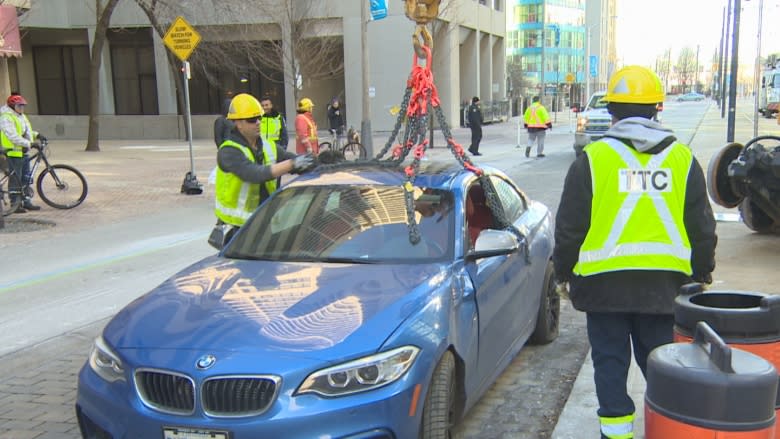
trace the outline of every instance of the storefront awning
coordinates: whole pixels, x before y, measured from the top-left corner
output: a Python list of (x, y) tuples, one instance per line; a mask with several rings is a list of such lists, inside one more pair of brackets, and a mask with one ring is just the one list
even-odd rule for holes
[(22, 55), (20, 39), (19, 25), (15, 6), (3, 5), (0, 8), (0, 56), (12, 57), (19, 57)]

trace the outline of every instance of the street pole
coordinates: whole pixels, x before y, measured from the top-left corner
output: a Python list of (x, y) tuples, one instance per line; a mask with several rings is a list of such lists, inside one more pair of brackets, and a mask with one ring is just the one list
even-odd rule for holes
[(371, 125), (371, 119), (369, 89), (369, 59), (367, 25), (369, 18), (369, 0), (361, 0), (361, 34), (363, 37), (361, 44), (362, 66), (362, 111), (361, 134), (361, 142), (367, 153), (367, 157), (373, 157), (374, 154), (373, 147)]
[(734, 0), (734, 6), (732, 32), (732, 43), (731, 66), (729, 90), (729, 111), (727, 129), (727, 142), (733, 142), (735, 131), (735, 115), (737, 85), (738, 63), (739, 30), (740, 22), (740, 16), (741, 0)]
[(723, 61), (724, 57), (724, 46), (726, 19), (726, 9), (724, 6), (722, 13), (722, 26), (721, 35), (718, 58), (718, 72), (717, 81), (714, 85), (715, 89), (717, 89), (718, 93), (716, 97), (718, 106), (721, 107), (721, 98), (723, 91), (721, 86), (723, 74), (723, 69), (724, 65)]
[(753, 137), (758, 137), (759, 102), (760, 86), (760, 69), (761, 65), (760, 61), (761, 55), (762, 20), (763, 12), (763, 0), (759, 0), (758, 13), (757, 49), (754, 76), (754, 84), (753, 88), (754, 92), (754, 104), (753, 127)]
[(194, 169), (194, 164), (192, 140), (192, 127), (189, 90), (190, 69), (190, 65), (188, 61), (183, 61), (182, 70), (184, 82), (184, 96), (185, 104), (186, 126), (187, 137), (189, 146), (190, 170), (185, 176), (180, 193), (191, 195), (201, 194), (203, 191), (202, 186), (198, 181)]
[(540, 99), (542, 104), (546, 105), (545, 99), (546, 95), (545, 78), (545, 48), (546, 44), (545, 33), (546, 22), (545, 15), (545, 3), (543, 0), (542, 5), (542, 12), (541, 35), (541, 63), (540, 72), (541, 70), (540, 78), (541, 84)]
[(581, 104), (590, 98), (590, 79), (591, 81), (590, 73), (591, 69), (590, 60), (590, 46), (591, 30), (591, 26), (586, 26), (586, 43), (585, 56), (586, 60), (585, 79), (585, 83), (586, 87), (585, 95), (581, 103)]
[(721, 79), (722, 86), (721, 89), (721, 118), (725, 118), (726, 94), (726, 60), (728, 59), (729, 43), (729, 37), (731, 22), (732, 0), (728, 0), (727, 14), (725, 30), (724, 44), (724, 48), (723, 75)]
[(699, 73), (699, 59), (700, 45), (697, 44), (696, 59), (695, 67), (694, 82), (693, 87), (691, 91), (696, 92), (698, 92), (697, 85), (698, 87)]

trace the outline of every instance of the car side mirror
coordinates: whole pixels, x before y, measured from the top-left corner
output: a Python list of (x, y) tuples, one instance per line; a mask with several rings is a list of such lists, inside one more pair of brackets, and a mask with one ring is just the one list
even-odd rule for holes
[(515, 234), (507, 230), (486, 229), (481, 231), (473, 248), (467, 253), (467, 258), (471, 260), (475, 260), (488, 257), (512, 254), (521, 248), (521, 242)]

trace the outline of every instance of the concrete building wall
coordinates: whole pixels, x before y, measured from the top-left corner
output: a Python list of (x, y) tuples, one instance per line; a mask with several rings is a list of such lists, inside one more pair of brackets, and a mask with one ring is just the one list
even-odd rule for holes
[[(368, 23), (367, 36), (360, 33), (360, 0), (293, 0), (311, 6), (312, 17), (328, 24), (322, 28), (343, 36), (344, 75), (304, 83), (297, 95), (315, 100), (315, 116), (321, 129), (327, 128), (325, 110), (329, 99), (343, 93), (348, 126), (359, 128), (362, 117), (362, 92), (370, 86), (375, 93), (370, 102), (372, 129), (379, 132), (391, 130), (396, 118), (389, 111), (400, 104), (412, 64), (411, 37), (415, 24), (405, 16), (403, 1), (388, 1), (389, 16), (385, 19)], [(443, 0), (441, 22), (447, 31), (434, 42), (434, 69), (444, 112), (452, 125), (458, 124), (460, 103), (474, 95), (505, 99), (505, 61), (497, 53), (504, 47), (506, 13), (501, 2), (492, 1), (483, 6), (476, 0)], [(115, 116), (109, 42), (105, 46), (100, 78), (100, 138), (184, 138), (183, 116), (177, 115), (176, 87), (173, 74), (168, 66), (166, 49), (159, 36), (154, 35), (154, 52), (159, 116)], [(25, 37), (23, 41), (23, 57), (18, 61), (19, 89), (34, 102), (36, 94), (31, 48), (47, 38), (58, 44), (72, 39), (91, 46), (94, 37), (95, 21), (94, 2), (82, 0), (37, 0), (19, 23), (23, 29), (35, 29), (36, 39)], [(180, 14), (200, 32), (206, 42), (210, 38), (212, 26), (228, 26), (239, 23), (266, 24), (270, 19), (249, 2), (227, 7), (223, 1), (219, 13), (214, 13), (212, 0), (186, 0), (187, 9)], [(34, 116), (38, 109), (31, 105), (29, 109), (35, 124), (43, 131), (64, 138), (86, 138), (87, 116)], [(147, 17), (134, 2), (120, 2), (111, 19), (111, 28), (150, 27)], [(192, 116), (194, 137), (211, 137), (214, 115)], [(294, 84), (288, 80), (285, 85), (285, 104), (288, 120), (295, 116)], [(361, 84), (362, 44), (369, 44), (369, 84)]]

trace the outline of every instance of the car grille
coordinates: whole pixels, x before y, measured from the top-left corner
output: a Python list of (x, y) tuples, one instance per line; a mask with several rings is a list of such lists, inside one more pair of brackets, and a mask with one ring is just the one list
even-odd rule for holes
[(594, 121), (593, 123), (589, 123), (586, 128), (586, 131), (591, 132), (603, 132), (607, 131), (610, 127), (610, 122), (602, 122)]
[(264, 412), (275, 399), (280, 379), (273, 376), (239, 376), (235, 377), (223, 377), (213, 378), (205, 381), (202, 387), (202, 402), (204, 411), (210, 416), (245, 416), (258, 414)]
[(142, 400), (146, 405), (164, 412), (176, 414), (191, 414), (194, 410), (195, 393), (193, 380), (186, 376), (170, 372), (151, 370), (138, 370), (135, 375), (136, 389)]

